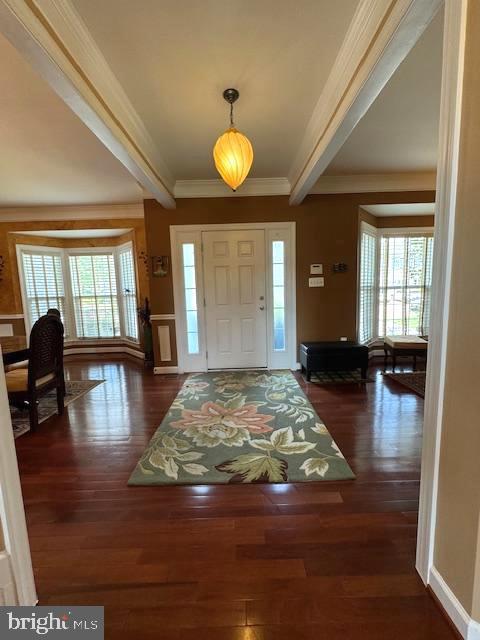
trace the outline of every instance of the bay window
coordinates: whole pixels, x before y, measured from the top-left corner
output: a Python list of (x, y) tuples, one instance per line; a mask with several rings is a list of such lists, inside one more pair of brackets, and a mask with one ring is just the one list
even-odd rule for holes
[(79, 249), (65, 249), (18, 246), (17, 251), (27, 325), (30, 329), (34, 322), (51, 307), (59, 308), (65, 327), (65, 338), (74, 340), (124, 338), (138, 341), (136, 278), (132, 244), (128, 243), (119, 247)]

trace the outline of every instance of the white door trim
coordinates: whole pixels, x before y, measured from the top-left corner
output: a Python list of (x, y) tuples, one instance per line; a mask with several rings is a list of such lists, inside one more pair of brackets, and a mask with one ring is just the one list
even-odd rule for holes
[(2, 525), (5, 547), (14, 581), (14, 588), (5, 588), (4, 597), (13, 600), (4, 604), (11, 605), (34, 606), (37, 602), (28, 536), (14, 440), (3, 367), (0, 371), (0, 521)]
[[(254, 222), (248, 223), (177, 225), (170, 225), (172, 265), (172, 273), (176, 324), (175, 325), (178, 361), (178, 370), (181, 374), (185, 371), (207, 371), (205, 332), (205, 316), (203, 304), (203, 266), (201, 258), (201, 252), (196, 251), (197, 280), (200, 334), (200, 354), (195, 356), (189, 356), (186, 350), (183, 294), (182, 281), (182, 267), (179, 257), (181, 237), (188, 237), (190, 242), (201, 243), (201, 232), (218, 231), (241, 230), (245, 229), (265, 231), (267, 264), (267, 286), (270, 279), (268, 274), (273, 270), (268, 262), (269, 251), (268, 247), (273, 233), (277, 231), (282, 233), (287, 243), (286, 283), (288, 300), (286, 311), (287, 339), (287, 348), (285, 354), (285, 363), (282, 368), (297, 369), (296, 307), (296, 253), (295, 222)], [(274, 356), (269, 349), (267, 356), (267, 368), (279, 368)], [(270, 309), (268, 309), (269, 318), (267, 322), (268, 339), (271, 345), (272, 339), (271, 334)]]
[(464, 59), (468, 0), (445, 0), (445, 18), (441, 100), (434, 241), (432, 296), (432, 318), (437, 318), (430, 331), (424, 422), (416, 567), (424, 583), (430, 583), (432, 579), (433, 556), (435, 539), (439, 461), (442, 426), (449, 311), (453, 241), (454, 235), (457, 181), (461, 118)]

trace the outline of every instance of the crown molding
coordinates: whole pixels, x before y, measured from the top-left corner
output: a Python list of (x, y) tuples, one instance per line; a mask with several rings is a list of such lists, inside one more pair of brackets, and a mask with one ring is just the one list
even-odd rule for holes
[(311, 189), (310, 194), (331, 194), (354, 193), (410, 191), (434, 191), (436, 187), (436, 176), (435, 172), (423, 172), (415, 173), (411, 173), (356, 175), (324, 175), (319, 178), (313, 188)]
[(151, 314), (150, 319), (152, 321), (156, 321), (175, 320), (176, 318), (175, 313), (170, 313), (172, 314)]
[(144, 125), (87, 28), (69, 0), (0, 0), (0, 30), (82, 121), (141, 184), (166, 208), (174, 208), (173, 180)]
[(290, 184), (287, 178), (282, 177), (278, 178), (247, 178), (244, 183), (240, 186), (238, 191), (234, 192), (220, 179), (198, 180), (176, 180), (174, 191), (175, 198), (205, 198), (261, 196), (286, 195), (290, 195)]
[(84, 220), (123, 219), (144, 218), (144, 208), (143, 203), (100, 205), (88, 205), (53, 207), (44, 206), (30, 207), (0, 208), (0, 222), (55, 221)]
[(297, 205), (306, 197), (360, 120), (365, 114), (398, 67), (413, 47), (442, 4), (441, 0), (361, 0), (353, 18), (329, 76), (306, 128), (305, 134), (288, 177), (291, 184), (290, 204)]

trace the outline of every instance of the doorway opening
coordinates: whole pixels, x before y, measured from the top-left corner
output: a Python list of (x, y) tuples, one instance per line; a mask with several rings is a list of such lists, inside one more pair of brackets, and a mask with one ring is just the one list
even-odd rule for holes
[(172, 262), (179, 371), (186, 372), (214, 369), (269, 368), (297, 368), (296, 339), (295, 222), (281, 223), (255, 223), (216, 225), (171, 226)]

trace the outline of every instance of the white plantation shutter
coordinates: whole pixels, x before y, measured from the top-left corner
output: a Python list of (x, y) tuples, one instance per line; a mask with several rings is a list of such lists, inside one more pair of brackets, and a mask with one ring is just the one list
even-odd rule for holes
[(359, 296), (358, 300), (359, 308), (359, 342), (364, 343), (370, 342), (375, 336), (377, 287), (376, 282), (377, 258), (377, 239), (375, 230), (366, 225), (362, 225), (360, 252), (360, 263)]
[(23, 274), (23, 282), (27, 308), (26, 313), (31, 327), (40, 316), (45, 315), (49, 308), (56, 308), (60, 311), (65, 328), (65, 332), (68, 336), (67, 325), (65, 318), (65, 294), (61, 253), (44, 251), (26, 250), (21, 250), (21, 262)]
[(381, 240), (379, 292), (378, 335), (427, 335), (429, 330), (432, 274), (433, 237), (429, 235), (390, 236), (386, 235)]
[(138, 340), (137, 307), (136, 282), (133, 252), (131, 243), (119, 249), (119, 269), (121, 284), (121, 294), (123, 298), (124, 329), (126, 337), (134, 340)]
[(92, 254), (69, 255), (74, 312), (77, 334), (78, 338), (109, 338), (121, 336), (120, 318), (115, 269), (115, 262), (113, 253), (90, 253)]
[(120, 247), (66, 250), (55, 248), (17, 245), (19, 272), (21, 279), (24, 308), (29, 327), (50, 308), (59, 308), (65, 328), (65, 338), (70, 339), (100, 339), (125, 337), (138, 342), (136, 282), (135, 263), (132, 242)]

